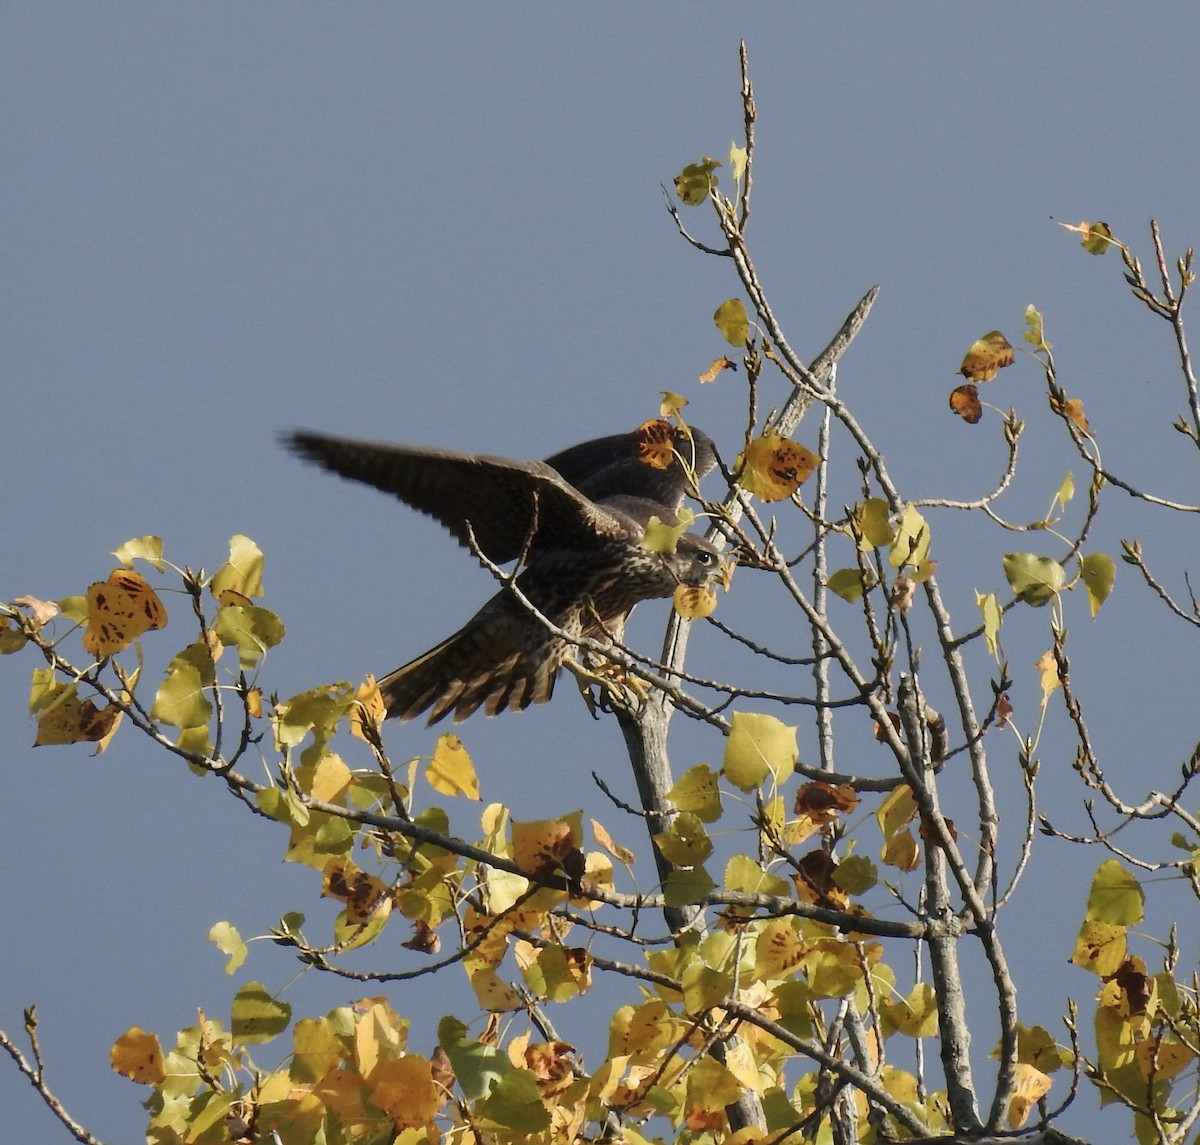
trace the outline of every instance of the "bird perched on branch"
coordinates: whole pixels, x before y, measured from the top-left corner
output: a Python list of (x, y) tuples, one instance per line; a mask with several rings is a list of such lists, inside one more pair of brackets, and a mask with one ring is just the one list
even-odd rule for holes
[(684, 532), (672, 552), (653, 551), (642, 542), (652, 516), (672, 526), (687, 490), (716, 464), (715, 448), (706, 434), (653, 421), (634, 432), (582, 443), (541, 462), (524, 462), (479, 454), (351, 440), (298, 430), (283, 437), (286, 447), (331, 471), (387, 492), (442, 523), (457, 540), (497, 565), (520, 558), (523, 566), (514, 582), (525, 602), (507, 587), (495, 595), (456, 633), (379, 681), (388, 717), (409, 719), (427, 710), (431, 724), (452, 713), (456, 723), (482, 707), (488, 715), (550, 700), (558, 673), (573, 646), (550, 631), (529, 605), (569, 637), (620, 641), (628, 614), (641, 600), (671, 596), (679, 584), (704, 588), (719, 580), (724, 570), (720, 552), (704, 538)]

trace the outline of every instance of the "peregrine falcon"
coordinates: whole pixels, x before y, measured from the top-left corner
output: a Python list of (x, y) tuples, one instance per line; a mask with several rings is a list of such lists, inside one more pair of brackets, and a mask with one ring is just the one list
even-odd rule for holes
[[(637, 431), (581, 443), (542, 462), (525, 462), (479, 454), (351, 440), (308, 431), (293, 431), (281, 439), (289, 449), (333, 472), (376, 487), (441, 522), (462, 545), (473, 545), (494, 564), (523, 559), (515, 584), (536, 610), (569, 636), (619, 641), (628, 612), (641, 600), (671, 596), (678, 584), (706, 587), (719, 579), (724, 568), (720, 552), (702, 536), (683, 534), (673, 553), (654, 552), (641, 543), (651, 516), (673, 525), (689, 484), (715, 466), (715, 449), (704, 433), (652, 421)], [(487, 715), (548, 701), (571, 645), (551, 632), (513, 592), (502, 588), (456, 633), (379, 681), (388, 716), (407, 720), (427, 710), (430, 725), (451, 713), (457, 723), (482, 707)]]

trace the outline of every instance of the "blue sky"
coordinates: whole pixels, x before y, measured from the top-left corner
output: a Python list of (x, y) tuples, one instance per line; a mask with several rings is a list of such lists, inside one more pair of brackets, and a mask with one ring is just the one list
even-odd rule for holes
[[(732, 452), (744, 419), (736, 383), (701, 389), (693, 379), (722, 349), (709, 316), (736, 288), (727, 266), (687, 249), (663, 208), (661, 185), (702, 154), (723, 158), (740, 128), (736, 43), (747, 40), (760, 115), (752, 244), (775, 308), (799, 351), (814, 356), (869, 285), (883, 291), (839, 378), (912, 496), (978, 496), (999, 471), (999, 433), (960, 425), (944, 406), (965, 346), (995, 326), (1017, 341), (1026, 304), (1043, 308), (1067, 386), (1143, 480), (1186, 492), (1192, 455), (1166, 425), (1181, 407), (1165, 334), (1122, 297), (1117, 259), (1089, 260), (1050, 219), (1103, 218), (1146, 254), (1146, 220), (1158, 217), (1172, 252), (1200, 236), (1194, 79), (1200, 20), (1192, 4), (497, 6), (12, 4), (2, 45), (3, 451), (5, 522), (0, 597), (75, 595), (114, 567), (109, 551), (133, 535), (159, 533), (175, 563), (216, 567), (233, 532), (250, 534), (266, 552), (267, 605), (283, 615), (289, 635), (268, 666), (279, 693), (392, 668), (456, 627), (493, 586), (437, 527), (390, 501), (301, 466), (274, 443), (291, 426), (534, 458), (654, 415), (660, 389), (686, 392), (694, 420)], [(133, 1023), (170, 1035), (201, 1008), (220, 1014), (234, 986), (203, 934), (222, 917), (255, 934), (309, 899), (311, 876), (280, 863), (281, 838), (128, 733), (98, 761), (78, 748), (29, 748), (35, 731), (25, 712), (29, 656), (0, 662), (0, 740), (5, 760), (0, 1025), (18, 1032), (22, 1006), (37, 1000), (51, 1079), (70, 1108), (103, 1137), (132, 1140), (143, 1124), (134, 1089), (106, 1068), (112, 1038)], [(1128, 577), (1128, 598), (1081, 637), (1098, 703), (1148, 716), (1110, 720), (1110, 757), (1165, 788), (1192, 747), (1162, 681), (1191, 678), (1190, 633), (1166, 627), (1149, 660), (1125, 654), (1153, 611)], [(591, 722), (566, 685), (551, 708), (464, 727), (486, 789), (525, 819), (575, 807), (591, 767), (628, 789), (615, 727)], [(1013, 517), (1040, 513), (1068, 467), (1027, 360), (994, 396), (1030, 415), (1026, 483), (1014, 494)], [(11, 1140), (68, 1140), (12, 1070), (0, 1068), (0, 1126)], [(1053, 1021), (1067, 991), (1089, 998), (1090, 978), (1040, 980), (1070, 949), (1031, 950), (1022, 989), (1032, 1020)], [(1094, 857), (1060, 848), (1030, 882), (1017, 929), (1046, 920), (1045, 879), (1085, 886)], [(944, 576), (961, 571), (953, 602), (964, 613), (992, 570), (947, 517)], [(1196, 550), (1178, 521), (1154, 523), (1168, 568), (1182, 568)], [(299, 1011), (322, 1011), (348, 995), (305, 978), (290, 997)], [(720, 745), (693, 727), (679, 729), (679, 764), (719, 757)], [(435, 735), (410, 724), (388, 729), (396, 759), (429, 751)], [(275, 988), (292, 973), (282, 953), (257, 946), (249, 970)], [(1057, 806), (1078, 800), (1065, 753), (1046, 782)], [(741, 575), (724, 610), (755, 623), (753, 582)], [(632, 629), (653, 649), (663, 611), (648, 608)], [(1071, 1126), (1083, 1133), (1111, 1123), (1083, 1111)], [(1081, 901), (1064, 891), (1068, 943)], [(1113, 518), (1104, 543), (1142, 528)]]

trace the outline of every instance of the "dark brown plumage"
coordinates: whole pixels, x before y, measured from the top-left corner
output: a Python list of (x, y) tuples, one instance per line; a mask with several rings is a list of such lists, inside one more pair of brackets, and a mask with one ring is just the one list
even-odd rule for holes
[[(521, 462), (493, 456), (357, 441), (300, 430), (283, 437), (288, 448), (338, 474), (377, 487), (441, 522), (464, 546), (473, 542), (491, 562), (502, 564), (523, 556), (524, 566), (515, 583), (537, 611), (570, 636), (620, 639), (627, 614), (641, 600), (671, 595), (680, 583), (702, 587), (718, 579), (722, 566), (719, 551), (701, 537), (685, 533), (673, 554), (652, 552), (640, 543), (651, 515), (673, 524), (689, 478), (678, 458), (658, 469), (641, 460), (645, 430), (581, 443), (543, 462)], [(482, 707), (487, 715), (549, 701), (559, 669), (572, 647), (554, 634), (511, 592), (502, 589), (456, 633), (379, 681), (388, 715), (407, 720), (428, 709), (430, 724), (451, 713), (456, 723)], [(710, 439), (696, 430), (691, 437), (658, 422), (667, 444), (693, 463), (697, 479), (714, 466), (716, 456)]]

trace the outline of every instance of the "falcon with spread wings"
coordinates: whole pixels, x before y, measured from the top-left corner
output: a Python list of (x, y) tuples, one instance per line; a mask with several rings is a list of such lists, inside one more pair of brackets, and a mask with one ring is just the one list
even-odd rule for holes
[[(689, 486), (716, 464), (712, 441), (703, 433), (653, 421), (638, 431), (582, 443), (542, 462), (524, 462), (486, 455), (359, 441), (299, 430), (283, 437), (286, 447), (331, 471), (387, 492), (442, 523), (461, 544), (473, 547), (497, 565), (521, 558), (524, 565), (514, 583), (532, 607), (568, 636), (619, 641), (628, 612), (641, 600), (671, 596), (679, 584), (705, 588), (721, 578), (724, 566), (719, 551), (703, 537), (684, 533), (672, 553), (653, 551), (641, 542), (652, 515), (672, 526)], [(553, 633), (514, 592), (502, 588), (456, 633), (379, 681), (388, 716), (407, 720), (427, 710), (431, 724), (451, 713), (457, 723), (482, 707), (487, 715), (548, 701), (571, 645)]]

